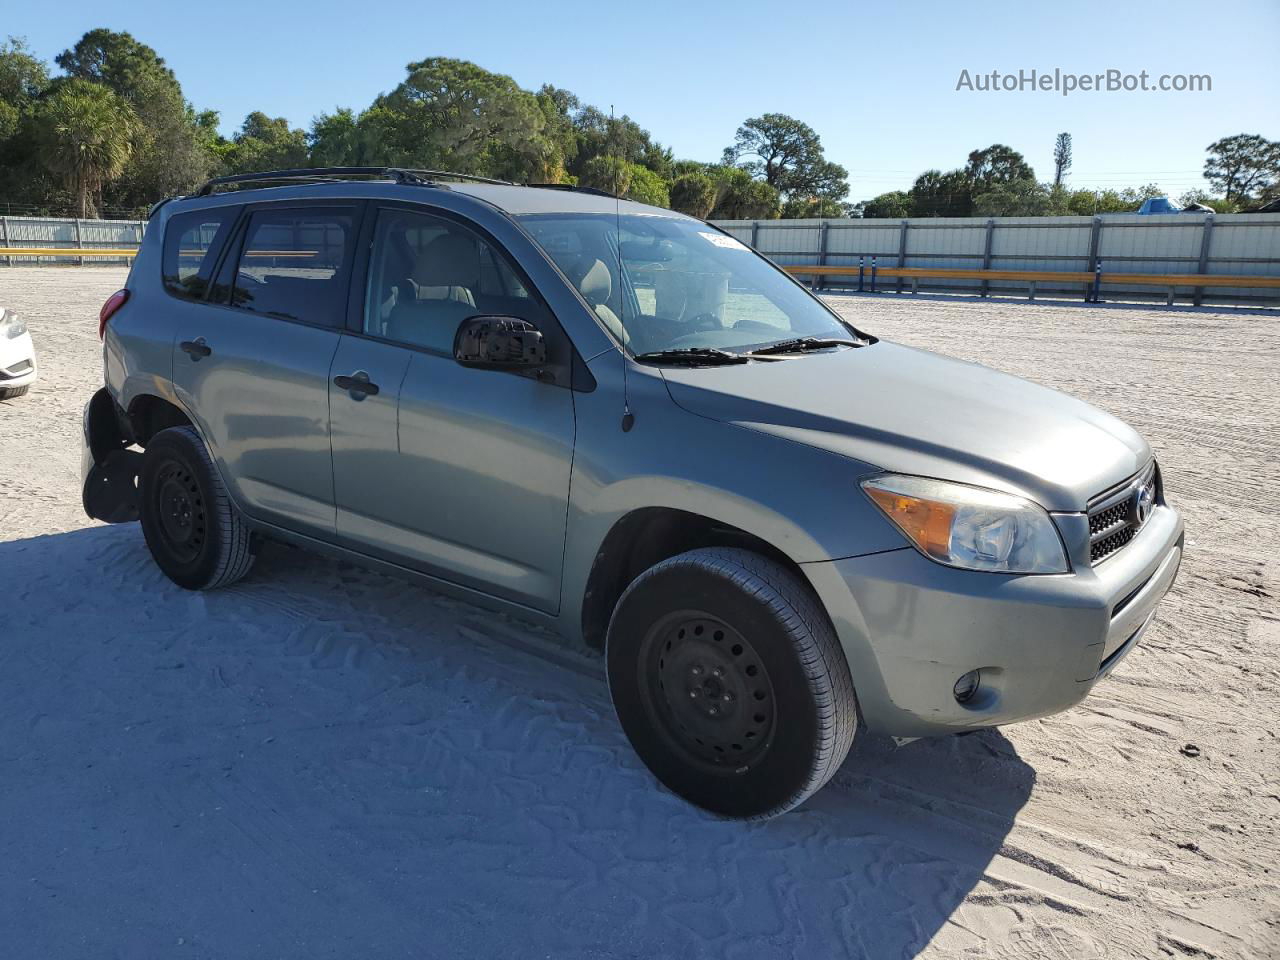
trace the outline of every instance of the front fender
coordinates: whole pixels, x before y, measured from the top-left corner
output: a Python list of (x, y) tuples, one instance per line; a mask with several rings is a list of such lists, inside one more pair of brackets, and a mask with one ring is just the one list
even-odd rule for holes
[(599, 388), (577, 400), (578, 433), (571, 486), (561, 609), (562, 628), (571, 635), (579, 630), (583, 602), (595, 558), (611, 529), (632, 511), (652, 507), (684, 511), (742, 530), (768, 543), (799, 565), (902, 548), (903, 538), (861, 493), (857, 481), (875, 468), (832, 452), (687, 412), (672, 401), (660, 377), (632, 371), (627, 385), (628, 403), (635, 416), (632, 430), (621, 430), (622, 396), (619, 357), (615, 352), (591, 363)]

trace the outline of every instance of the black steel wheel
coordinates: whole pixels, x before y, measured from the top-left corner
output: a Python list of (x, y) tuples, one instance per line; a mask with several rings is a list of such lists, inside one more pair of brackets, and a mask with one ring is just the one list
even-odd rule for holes
[(673, 557), (645, 571), (626, 589), (611, 618), (606, 653), (610, 691), (623, 728), (642, 760), (664, 785), (699, 806), (732, 817), (765, 818), (794, 808), (827, 782), (848, 753), (857, 723), (856, 702), (848, 666), (828, 617), (807, 585), (797, 575), (769, 558), (742, 549), (704, 548)]
[(153, 508), (159, 520), (158, 531), (167, 552), (180, 562), (189, 563), (198, 557), (207, 537), (207, 519), (203, 497), (193, 475), (183, 462), (170, 458), (162, 463), (157, 471), (155, 484), (149, 492), (156, 500)]
[(192, 427), (175, 427), (158, 432), (147, 444), (138, 478), (139, 518), (147, 544), (159, 568), (175, 583), (188, 589), (208, 589), (231, 584), (246, 574), (253, 562), (252, 537), (247, 525), (235, 507), (200, 436)]
[(749, 640), (727, 623), (703, 611), (690, 610), (659, 619), (647, 634), (641, 659), (644, 671), (656, 677), (656, 687), (647, 684), (642, 691), (651, 724), (668, 738), (670, 748), (687, 753), (690, 762), (708, 770), (743, 772), (768, 751), (775, 725), (774, 696), (768, 673)]

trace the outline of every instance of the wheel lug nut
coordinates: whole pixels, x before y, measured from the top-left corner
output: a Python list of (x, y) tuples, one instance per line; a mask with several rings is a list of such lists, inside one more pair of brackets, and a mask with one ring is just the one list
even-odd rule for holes
[(724, 673), (722, 668), (717, 667), (712, 670), (712, 675), (718, 678), (723, 677)]
[(692, 666), (690, 671), (693, 676), (700, 676), (703, 672), (703, 668), (700, 664)]
[(719, 711), (719, 708), (713, 705), (708, 708), (708, 713), (713, 716), (718, 715)]
[(696, 689), (690, 689), (689, 692), (689, 697), (693, 699), (697, 699), (699, 695), (699, 691)]
[(730, 702), (733, 700), (733, 696), (732, 692), (726, 691), (723, 695), (722, 699), (726, 702)]

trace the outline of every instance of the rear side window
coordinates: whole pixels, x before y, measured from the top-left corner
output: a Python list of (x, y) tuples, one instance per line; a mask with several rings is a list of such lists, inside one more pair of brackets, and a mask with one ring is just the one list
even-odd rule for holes
[(238, 211), (236, 207), (222, 207), (175, 215), (169, 219), (165, 228), (162, 261), (164, 286), (171, 294), (182, 299), (203, 300), (207, 293), (215, 260)]
[(354, 237), (354, 216), (350, 209), (293, 208), (252, 213), (247, 227), (234, 282), (233, 307), (284, 319), (335, 327), (341, 326), (345, 315), (347, 283)]

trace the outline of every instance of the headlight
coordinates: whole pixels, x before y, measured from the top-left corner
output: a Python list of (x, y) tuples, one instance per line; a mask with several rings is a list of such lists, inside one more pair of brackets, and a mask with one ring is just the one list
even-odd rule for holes
[(957, 483), (903, 475), (885, 475), (861, 481), (868, 496), (922, 553), (939, 563), (972, 570), (1014, 573), (1066, 573), (1070, 569), (1062, 541), (1048, 513), (1041, 506), (1018, 496)]
[(25, 322), (18, 317), (18, 315), (7, 310), (0, 310), (0, 335), (9, 339), (15, 339), (28, 331)]

